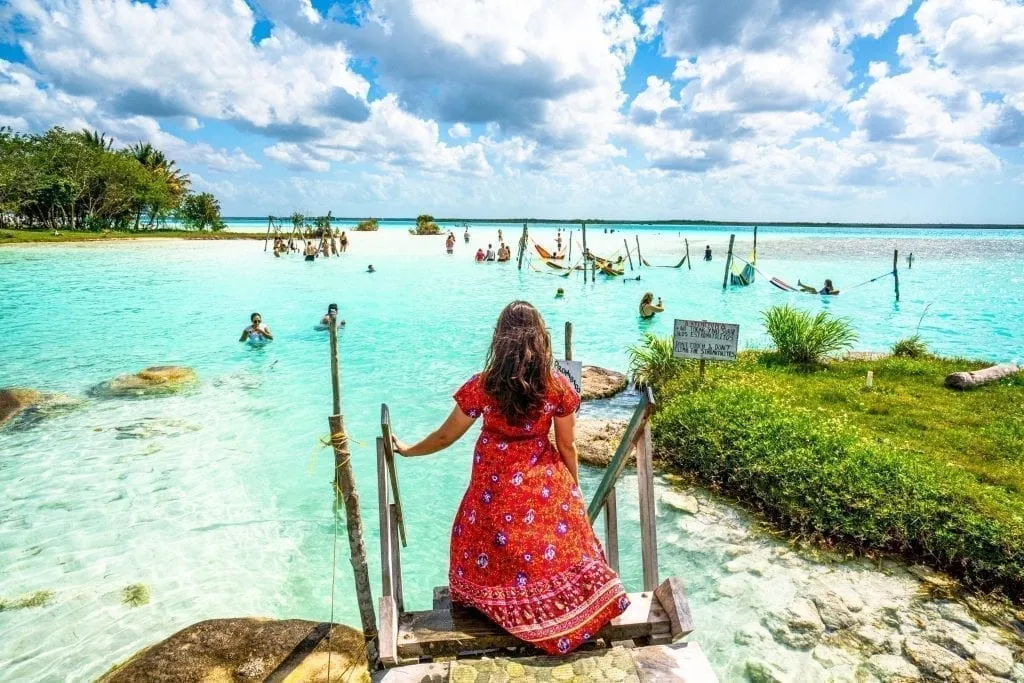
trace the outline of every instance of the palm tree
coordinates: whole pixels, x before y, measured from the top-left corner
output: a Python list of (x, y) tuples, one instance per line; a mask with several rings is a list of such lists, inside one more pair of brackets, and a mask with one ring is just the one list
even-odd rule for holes
[(114, 138), (107, 138), (105, 134), (98, 131), (91, 131), (88, 129), (82, 129), (81, 136), (88, 145), (95, 147), (102, 151), (111, 151), (113, 146)]
[[(175, 160), (168, 160), (163, 152), (154, 148), (151, 144), (140, 141), (127, 149), (128, 154), (138, 160), (140, 164), (156, 177), (161, 178), (165, 183), (174, 202), (178, 203), (188, 191), (191, 183), (189, 175), (177, 168)], [(154, 223), (156, 211), (150, 211), (149, 227)], [(136, 219), (136, 229), (141, 217), (142, 207), (139, 208)]]

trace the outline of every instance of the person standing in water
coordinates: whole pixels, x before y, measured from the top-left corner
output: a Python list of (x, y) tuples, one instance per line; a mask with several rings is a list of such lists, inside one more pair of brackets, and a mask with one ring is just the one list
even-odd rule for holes
[(562, 235), (561, 230), (559, 230), (556, 237), (556, 254), (561, 253), (562, 249)]
[(317, 253), (317, 246), (310, 240), (305, 242), (304, 255), (305, 253), (305, 261), (310, 262), (314, 261), (316, 257)]
[(495, 253), (491, 244), (488, 244), (487, 250), (485, 254), (485, 261), (494, 261), (496, 257)]
[[(395, 451), (406, 457), (426, 456), (452, 446), (482, 415), (484, 424), (474, 451), (470, 482), (454, 519), (450, 547), (449, 584), (453, 603), (474, 607), (510, 634), (553, 655), (565, 655), (593, 637), (631, 604), (617, 575), (606, 562), (604, 551), (590, 524), (579, 485), (578, 456), (574, 440), (579, 397), (566, 378), (554, 370), (549, 336), (539, 311), (526, 301), (513, 301), (500, 313), (483, 371), (474, 375), (454, 393), (455, 406), (443, 424), (426, 438), (411, 446), (393, 436)], [(555, 444), (547, 437), (553, 423)]]
[(706, 247), (704, 255), (704, 261), (708, 262), (712, 261), (712, 250), (710, 245), (708, 244)]
[(346, 233), (342, 232), (339, 239), (340, 245), (340, 249), (341, 253), (346, 253), (348, 244), (348, 239)]
[(498, 241), (499, 243), (503, 242), (503, 233), (502, 229), (498, 228)]
[(339, 319), (338, 305), (335, 302), (328, 305), (327, 313), (322, 318), (320, 322), (321, 325), (328, 326), (335, 322), (339, 326), (344, 326), (347, 322), (343, 319)]
[(446, 240), (446, 253), (450, 255), (454, 253), (455, 238), (453, 233), (449, 233), (449, 234)]
[(663, 300), (659, 297), (656, 304), (654, 302), (654, 294), (651, 292), (646, 292), (643, 296), (639, 306), (639, 316), (644, 319), (652, 319), (656, 313), (664, 312)]
[(250, 315), (251, 324), (244, 329), (239, 340), (241, 342), (251, 341), (252, 342), (259, 342), (273, 340), (273, 335), (267, 326), (262, 323), (262, 317), (257, 311)]
[(468, 227), (466, 227), (464, 231), (464, 242), (468, 244), (470, 241), (470, 235)]

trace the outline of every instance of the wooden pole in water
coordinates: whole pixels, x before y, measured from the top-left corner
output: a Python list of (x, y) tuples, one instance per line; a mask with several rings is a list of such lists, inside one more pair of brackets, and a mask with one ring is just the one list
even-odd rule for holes
[(641, 252), (640, 247), (639, 239), (638, 235), (635, 235), (637, 248), (638, 258), (638, 262), (642, 265), (643, 265), (643, 261)]
[(574, 232), (570, 231), (568, 241), (568, 253), (566, 259), (566, 264), (571, 268), (571, 261), (572, 239), (573, 233)]
[(895, 249), (893, 259), (893, 270), (895, 294), (895, 298), (897, 302), (900, 300), (899, 279), (898, 268), (898, 249)]
[(686, 249), (686, 261), (688, 270), (692, 270), (692, 265), (690, 257), (690, 252), (688, 243), (688, 239), (684, 238), (684, 241)]
[(583, 265), (584, 283), (586, 283), (587, 277), (587, 263), (588, 251), (586, 235), (586, 224), (582, 222), (581, 227), (582, 233), (583, 259)]
[(626, 238), (624, 238), (624, 246), (626, 250), (629, 261), (631, 271), (634, 271), (633, 265), (633, 261), (631, 256), (631, 252), (628, 246), (628, 242)]
[(754, 225), (753, 246), (753, 261), (756, 265), (757, 257), (757, 239), (758, 227)]
[(333, 484), (335, 495), (335, 511), (340, 506), (344, 505), (351, 560), (356, 588), (358, 606), (365, 639), (369, 645), (368, 661), (376, 660), (377, 626), (368, 571), (358, 493), (352, 465), (348, 439), (340, 409), (340, 366), (337, 353), (337, 325), (332, 323), (329, 327), (331, 343), (331, 357), (332, 384), (335, 412), (329, 417), (330, 437), (334, 454), (335, 472)]
[(264, 251), (266, 252), (270, 233), (273, 219), (272, 216), (268, 216), (268, 225), (266, 234), (265, 238)]
[(524, 222), (522, 235), (520, 240), (518, 260), (518, 269), (521, 270), (524, 256), (526, 250), (527, 240), (527, 223)]
[(723, 281), (723, 291), (727, 289), (728, 284), (735, 238), (735, 234), (731, 234), (725, 267), (725, 271)]
[(565, 331), (564, 335), (565, 339), (565, 360), (573, 360), (572, 349), (572, 343), (573, 325), (571, 321), (566, 321), (565, 326)]

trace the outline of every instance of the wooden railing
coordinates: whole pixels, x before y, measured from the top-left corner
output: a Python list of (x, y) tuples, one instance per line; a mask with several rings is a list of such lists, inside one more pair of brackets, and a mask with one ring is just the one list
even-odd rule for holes
[(619, 552), (617, 514), (616, 485), (629, 458), (630, 453), (635, 450), (637, 467), (643, 577), (643, 587), (645, 591), (653, 590), (658, 584), (658, 566), (653, 481), (652, 447), (649, 420), (655, 405), (653, 393), (649, 387), (643, 392), (617, 449), (588, 507), (588, 516), (593, 526), (600, 512), (604, 512), (605, 534), (605, 549), (609, 564), (615, 571), (619, 571)]

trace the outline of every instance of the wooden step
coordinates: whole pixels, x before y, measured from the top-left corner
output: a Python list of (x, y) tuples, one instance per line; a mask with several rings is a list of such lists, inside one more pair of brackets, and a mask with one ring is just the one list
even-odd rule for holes
[(460, 683), (501, 680), (574, 680), (578, 681), (631, 679), (644, 683), (716, 683), (717, 679), (700, 647), (695, 643), (680, 643), (673, 645), (652, 646), (633, 648), (616, 648), (561, 657), (539, 656), (535, 657), (466, 659), (404, 666), (376, 672), (372, 680), (376, 683), (442, 683), (456, 680)]

